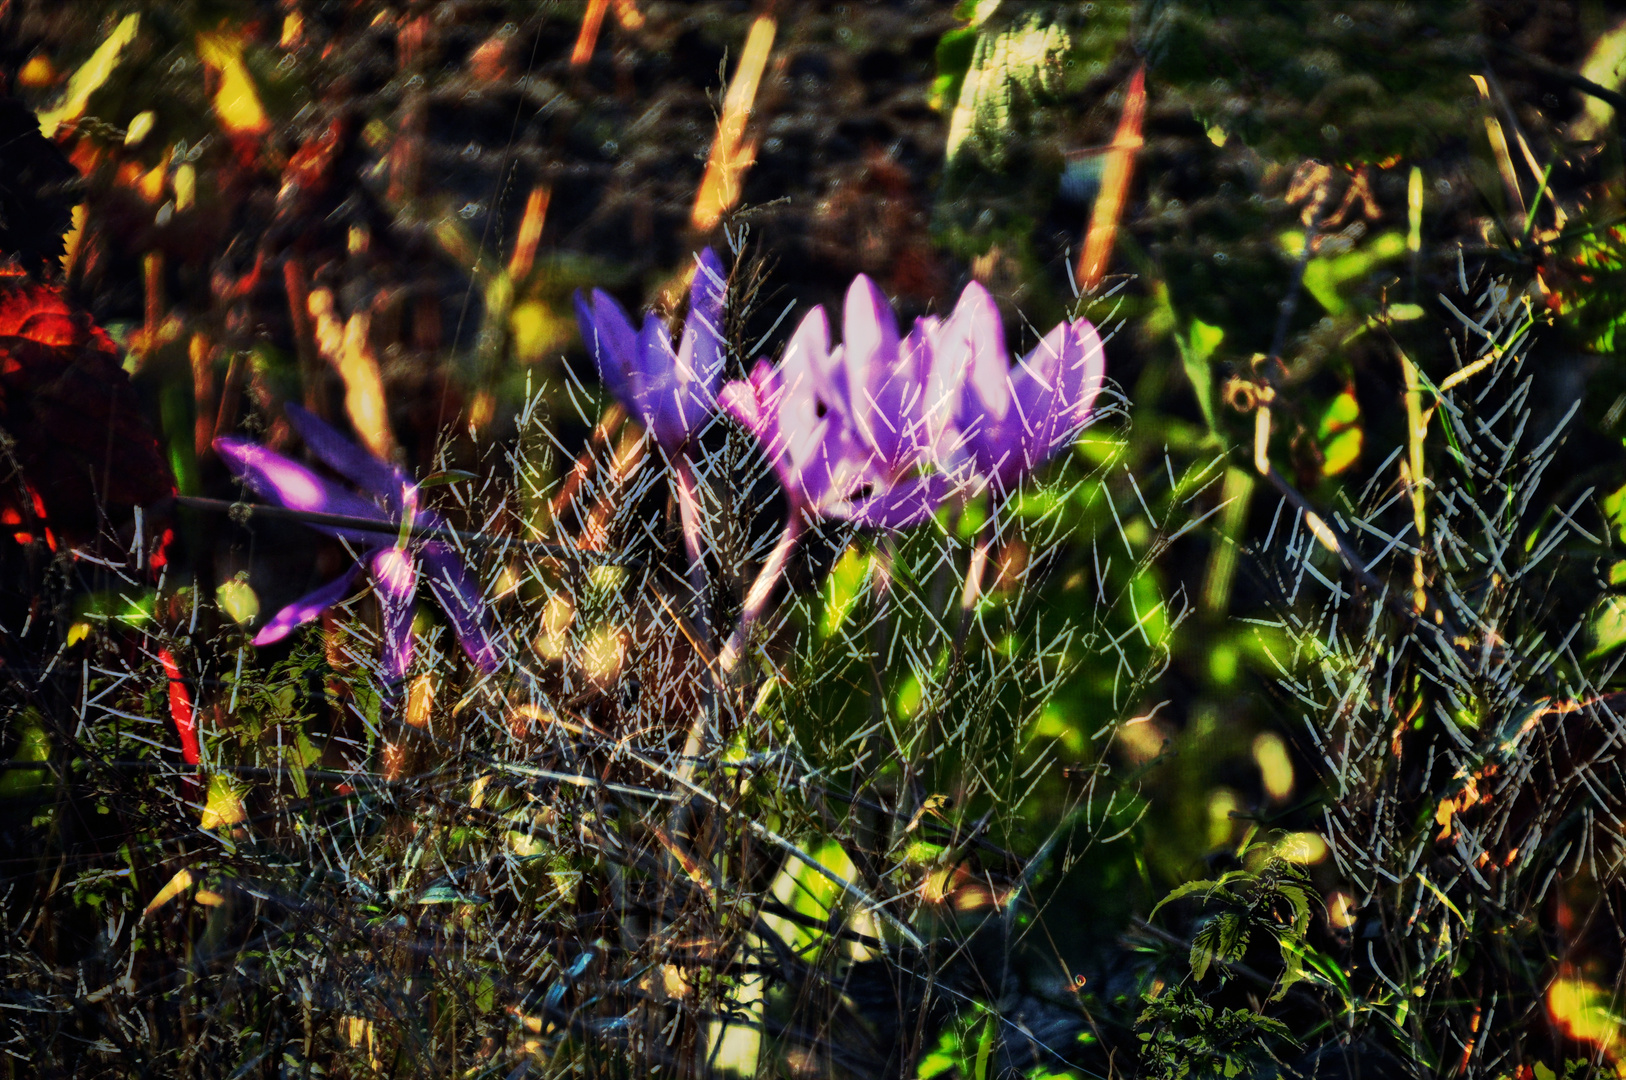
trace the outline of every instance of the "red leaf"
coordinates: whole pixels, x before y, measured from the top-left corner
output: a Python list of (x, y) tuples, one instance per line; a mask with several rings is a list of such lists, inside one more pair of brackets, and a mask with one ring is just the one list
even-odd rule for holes
[(158, 657), (166, 673), (170, 714), (181, 740), (183, 758), (187, 764), (197, 766), (200, 761), (200, 746), (196, 730), (195, 712), (190, 694), (171, 652), (167, 648), (158, 650)]

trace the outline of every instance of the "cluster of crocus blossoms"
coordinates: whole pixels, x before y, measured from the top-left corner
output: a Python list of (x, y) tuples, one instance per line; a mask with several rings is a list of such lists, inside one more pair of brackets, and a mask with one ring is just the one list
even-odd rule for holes
[(709, 248), (698, 257), (688, 320), (677, 351), (653, 314), (636, 336), (623, 309), (602, 291), (576, 300), (582, 331), (605, 385), (668, 453), (677, 456), (718, 405), (753, 434), (771, 461), (791, 507), (792, 529), (809, 519), (832, 518), (885, 529), (902, 529), (926, 519), (947, 501), (989, 491), (1003, 497), (1071, 440), (1088, 417), (1103, 381), (1104, 353), (1096, 330), (1084, 319), (1059, 324), (1013, 365), (996, 305), (981, 284), (969, 283), (948, 319), (922, 318), (903, 336), (887, 299), (866, 275), (856, 276), (846, 295), (841, 344), (832, 347), (827, 314), (817, 306), (800, 322), (777, 367), (759, 359), (747, 378), (719, 387), (725, 347), (719, 330), (725, 274)]
[(724, 269), (710, 248), (697, 257), (688, 318), (677, 350), (653, 314), (636, 335), (624, 310), (601, 290), (576, 301), (582, 333), (605, 385), (663, 448), (674, 469), (697, 600), (704, 600), (701, 534), (688, 451), (717, 406), (752, 433), (771, 463), (790, 506), (783, 532), (744, 599), (739, 621), (719, 655), (723, 671), (731, 671), (807, 523), (832, 518), (889, 531), (922, 523), (948, 502), (987, 492), (1000, 499), (1070, 442), (1087, 420), (1104, 379), (1104, 351), (1094, 327), (1084, 319), (1059, 324), (1014, 365), (1006, 349), (1000, 315), (985, 287), (971, 282), (947, 319), (922, 318), (904, 335), (885, 296), (868, 276), (857, 275), (846, 294), (840, 345), (831, 345), (829, 319), (817, 306), (799, 324), (777, 366), (759, 359), (747, 378), (719, 386), (726, 350), (719, 325), (726, 292)]
[[(1086, 421), (1103, 382), (1103, 349), (1095, 329), (1084, 319), (1059, 324), (1013, 365), (998, 310), (981, 284), (968, 284), (948, 319), (922, 318), (904, 335), (886, 298), (866, 275), (855, 277), (846, 296), (840, 345), (832, 345), (826, 312), (817, 306), (802, 319), (777, 366), (759, 359), (747, 378), (721, 385), (726, 349), (722, 328), (727, 278), (719, 258), (708, 248), (697, 257), (683, 334), (675, 348), (663, 322), (651, 313), (637, 331), (621, 306), (602, 290), (575, 299), (582, 332), (606, 388), (640, 421), (675, 469), (692, 572), (703, 573), (703, 537), (689, 456), (696, 433), (721, 409), (751, 432), (771, 462), (790, 506), (783, 535), (744, 601), (741, 621), (723, 654), (726, 668), (778, 578), (804, 526), (815, 519), (836, 519), (881, 529), (903, 529), (923, 521), (948, 502), (987, 492), (1002, 498), (1068, 443)], [(450, 544), (422, 535), (446, 530), (442, 518), (419, 505), (419, 488), (399, 468), (359, 449), (306, 410), (290, 404), (286, 413), (314, 457), (359, 488), (355, 493), (278, 453), (246, 440), (223, 436), (213, 444), (225, 463), (252, 491), (282, 507), (303, 513), (312, 528), (356, 545), (359, 561), (338, 578), (283, 608), (256, 634), (255, 644), (271, 644), (341, 602), (365, 571), (380, 603), (385, 643), (382, 672), (388, 685), (396, 686), (412, 664), (414, 601), (420, 581), (444, 610), (469, 658), (484, 671), (496, 670), (504, 653), (487, 628), (480, 588)]]

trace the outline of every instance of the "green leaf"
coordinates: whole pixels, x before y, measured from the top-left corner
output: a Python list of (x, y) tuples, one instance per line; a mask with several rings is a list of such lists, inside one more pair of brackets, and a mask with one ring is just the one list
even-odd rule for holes
[(51, 747), (50, 740), (38, 711), (30, 707), (21, 713), (20, 742), (12, 760), (13, 768), (0, 772), (0, 798), (23, 798), (34, 794), (45, 786), (49, 771), (35, 766), (49, 761)]
[(417, 900), (419, 905), (442, 904), (460, 904), (479, 905), (487, 902), (487, 898), (472, 894), (467, 894), (457, 889), (455, 885), (443, 880), (431, 884)]
[(1209, 361), (1225, 338), (1225, 329), (1194, 318), (1186, 336), (1174, 335), (1182, 360), (1182, 364), (1195, 392), (1205, 421), (1211, 431), (1215, 429), (1215, 416), (1213, 400), (1213, 382)]
[(418, 488), (423, 489), (459, 483), (478, 478), (477, 474), (461, 470), (449, 469), (429, 474), (417, 483)]
[(1590, 660), (1599, 658), (1616, 649), (1626, 642), (1626, 597), (1608, 596), (1601, 600), (1588, 619), (1588, 633), (1593, 645), (1586, 658)]
[(823, 611), (818, 624), (818, 635), (821, 641), (836, 635), (866, 588), (873, 566), (873, 560), (851, 545), (833, 567), (825, 582)]

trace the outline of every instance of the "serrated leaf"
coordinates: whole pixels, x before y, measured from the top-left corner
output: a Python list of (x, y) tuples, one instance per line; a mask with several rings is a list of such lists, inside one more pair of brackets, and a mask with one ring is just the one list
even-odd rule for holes
[(1207, 879), (1188, 882), (1178, 886), (1157, 903), (1149, 914), (1148, 919), (1154, 916), (1163, 906), (1201, 891), (1207, 891), (1210, 898), (1216, 898), (1233, 903), (1239, 903), (1241, 899), (1229, 890), (1225, 889), (1224, 884), (1237, 872), (1233, 872), (1217, 880)]

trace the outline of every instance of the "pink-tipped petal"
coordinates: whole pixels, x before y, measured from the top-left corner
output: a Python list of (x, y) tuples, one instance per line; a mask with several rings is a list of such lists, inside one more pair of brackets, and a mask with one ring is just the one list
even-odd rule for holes
[(253, 642), (256, 646), (269, 645), (287, 636), (298, 627), (315, 620), (325, 611), (339, 604), (348, 594), (361, 569), (357, 563), (335, 580), (309, 593), (280, 610), (254, 637)]
[(411, 629), (413, 621), (417, 571), (411, 554), (399, 548), (389, 547), (372, 552), (367, 558), (368, 568), (381, 609), (384, 641), (383, 667), (386, 678), (392, 681), (399, 680), (410, 667), (414, 646)]
[(847, 292), (844, 306), (843, 333), (844, 365), (847, 370), (847, 387), (852, 392), (868, 381), (866, 377), (877, 363), (889, 364), (896, 358), (899, 335), (894, 314), (886, 297), (868, 276), (859, 273), (854, 279)]
[(288, 418), (311, 452), (324, 464), (382, 500), (393, 513), (401, 511), (403, 491), (411, 482), (401, 469), (374, 456), (343, 437), (339, 432), (316, 416), (293, 402), (284, 408)]
[(451, 620), (461, 645), (468, 656), (481, 670), (489, 673), (499, 666), (503, 651), (490, 635), (486, 624), (483, 597), (480, 589), (457, 554), (445, 544), (432, 541), (424, 545), (421, 552), (425, 581), (438, 604)]
[(1105, 360), (1104, 347), (1095, 328), (1088, 320), (1080, 319), (1073, 322), (1072, 329), (1081, 354), (1076, 365), (1064, 372), (1063, 383), (1074, 425), (1081, 426), (1086, 423), (1105, 381)]
[(966, 402), (968, 406), (974, 399), (978, 408), (996, 420), (1003, 419), (1010, 406), (1010, 359), (1005, 343), (1001, 318), (992, 297), (980, 283), (972, 282), (966, 287), (950, 321), (953, 328), (949, 333), (956, 339), (964, 341)]
[(771, 444), (777, 436), (777, 400), (779, 392), (778, 372), (765, 360), (759, 360), (752, 370), (748, 380), (733, 380), (724, 385), (719, 394), (719, 402), (724, 411), (749, 431), (764, 445)]
[[(339, 515), (389, 523), (391, 518), (375, 504), (331, 483), (306, 467), (262, 446), (235, 437), (223, 436), (213, 441), (216, 451), (231, 471), (253, 491), (280, 506), (308, 512)], [(377, 542), (381, 533), (311, 522), (310, 527), (324, 533), (364, 543)]]

